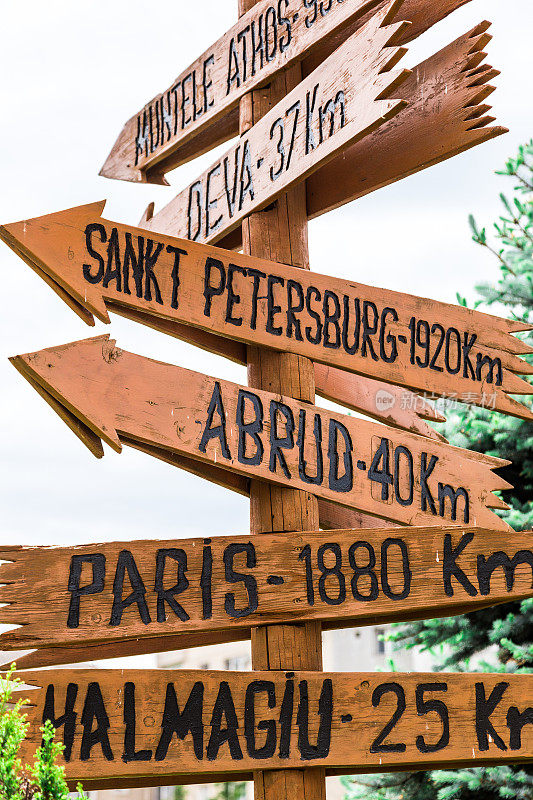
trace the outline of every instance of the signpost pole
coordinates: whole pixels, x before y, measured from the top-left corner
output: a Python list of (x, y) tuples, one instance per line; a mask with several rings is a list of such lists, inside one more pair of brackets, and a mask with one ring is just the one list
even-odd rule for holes
[[(305, 183), (301, 183), (278, 199), (272, 207), (250, 215), (243, 221), (243, 249), (245, 253), (309, 269)], [(322, 670), (321, 623), (264, 626), (251, 633), (253, 669), (270, 669), (290, 671), (296, 669)], [(309, 493), (252, 480), (250, 495), (250, 526), (252, 534), (299, 531), (318, 528), (319, 522), (317, 498)], [(315, 387), (313, 364), (308, 358), (249, 346), (247, 350), (248, 385), (293, 397), (310, 403), (314, 403)], [(255, 771), (254, 788), (256, 800), (326, 800), (325, 773), (322, 768), (300, 770)], [(284, 71), (266, 87), (248, 93), (240, 102), (240, 130), (241, 136), (301, 80), (301, 68), (299, 64)], [(257, 0), (238, 0), (240, 17), (254, 6)]]

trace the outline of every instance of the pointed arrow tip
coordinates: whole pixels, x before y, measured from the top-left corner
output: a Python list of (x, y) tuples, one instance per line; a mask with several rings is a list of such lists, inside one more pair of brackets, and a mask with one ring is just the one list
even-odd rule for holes
[[(116, 342), (106, 334), (99, 336), (10, 358), (12, 364), (55, 411), (97, 458), (103, 455), (100, 438), (119, 454), (123, 449), (114, 425), (113, 409), (109, 409), (103, 397), (98, 394), (98, 381), (91, 378), (92, 374), (97, 375), (102, 359), (108, 363), (120, 355), (121, 351), (116, 346)], [(83, 378), (89, 378), (88, 384)]]

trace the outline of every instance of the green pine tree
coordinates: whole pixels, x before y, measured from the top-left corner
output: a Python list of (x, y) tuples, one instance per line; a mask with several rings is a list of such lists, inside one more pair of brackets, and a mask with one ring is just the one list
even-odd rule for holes
[(246, 793), (246, 782), (225, 782), (217, 785), (217, 792), (214, 796), (213, 800), (244, 800)]
[[(435, 660), (435, 669), (465, 671), (470, 669), (513, 673), (533, 671), (533, 600), (526, 600), (451, 618), (420, 621), (396, 626), (390, 637), (398, 647), (419, 648), (430, 652)], [(533, 322), (533, 141), (519, 148), (517, 157), (508, 160), (503, 171), (496, 173), (512, 179), (513, 196), (500, 195), (503, 211), (494, 227), (494, 241), (490, 240), (485, 228), (479, 228), (473, 216), (469, 218), (473, 240), (492, 254), (499, 264), (499, 279), (476, 287), (478, 297), (474, 304), (528, 323)], [(503, 800), (533, 800), (533, 768), (498, 767), (352, 777), (343, 779), (347, 800)], [(533, 529), (533, 423), (486, 409), (464, 406), (450, 414), (441, 431), (452, 444), (510, 460), (512, 464), (499, 471), (515, 488), (501, 493), (510, 510), (499, 512), (515, 530)], [(533, 345), (532, 334), (521, 334), (521, 338)], [(458, 295), (458, 302), (467, 306), (467, 301)]]

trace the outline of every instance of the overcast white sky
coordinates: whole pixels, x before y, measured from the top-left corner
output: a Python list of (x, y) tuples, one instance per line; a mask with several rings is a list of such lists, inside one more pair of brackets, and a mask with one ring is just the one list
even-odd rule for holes
[[(236, 18), (236, 0), (164, 0), (148, 3), (137, 0), (17, 0), (3, 3), (0, 54), (1, 90), (4, 123), (0, 129), (1, 176), (0, 221), (11, 222), (107, 197), (106, 217), (135, 224), (150, 199), (162, 206), (206, 165), (205, 158), (172, 173), (172, 188), (133, 185), (99, 178), (97, 173), (124, 122), (228, 28)], [(112, 325), (88, 328), (3, 244), (0, 251), (2, 298), (0, 371), (1, 446), (0, 505), (2, 512), (1, 542), (42, 544), (245, 532), (248, 528), (248, 501), (126, 448), (120, 457), (108, 449), (103, 460), (96, 461), (5, 359), (9, 356), (110, 331), (122, 348), (219, 376), (245, 382), (244, 370), (147, 329), (112, 316)], [(531, 0), (475, 0), (413, 44), (404, 65), (414, 65), (484, 19), (492, 20), (494, 40), (489, 46), (489, 62), (503, 71), (492, 99), (498, 121), (511, 129), (509, 134), (310, 223), (311, 269), (453, 302), (457, 290), (471, 297), (475, 282), (496, 276), (496, 266), (470, 242), (466, 219), (471, 210), (482, 220), (491, 221), (497, 213), (497, 194), (503, 184), (491, 174), (519, 144), (533, 135), (531, 108)]]

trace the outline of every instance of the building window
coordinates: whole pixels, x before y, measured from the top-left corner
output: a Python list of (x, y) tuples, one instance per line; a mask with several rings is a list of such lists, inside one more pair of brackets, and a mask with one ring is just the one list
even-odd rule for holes
[(384, 639), (385, 632), (385, 628), (375, 628), (375, 651), (377, 655), (385, 655), (386, 651), (386, 643)]
[(239, 671), (248, 670), (250, 667), (250, 661), (248, 655), (243, 655), (224, 659), (224, 668), (227, 670), (235, 670)]

